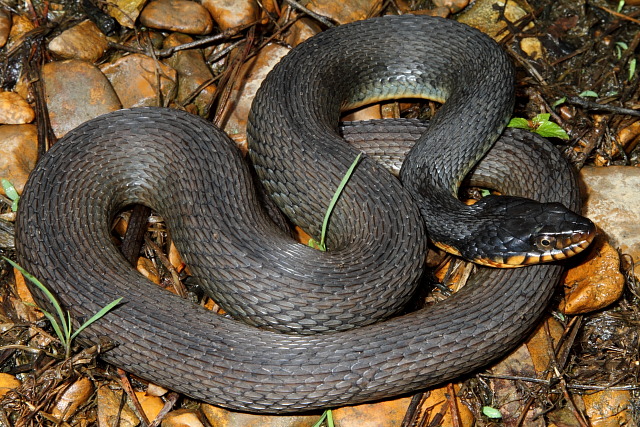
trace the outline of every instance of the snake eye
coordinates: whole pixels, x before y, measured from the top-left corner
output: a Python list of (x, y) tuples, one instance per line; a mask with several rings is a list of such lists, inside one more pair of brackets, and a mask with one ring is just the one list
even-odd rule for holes
[(540, 250), (545, 251), (550, 250), (555, 248), (556, 238), (551, 236), (544, 235), (536, 238), (535, 243), (536, 248)]

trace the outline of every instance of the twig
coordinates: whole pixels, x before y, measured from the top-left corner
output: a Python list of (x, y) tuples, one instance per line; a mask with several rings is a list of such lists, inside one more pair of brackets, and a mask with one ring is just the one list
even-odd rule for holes
[(604, 104), (588, 101), (579, 97), (567, 97), (565, 102), (570, 104), (577, 105), (584, 108), (591, 110), (602, 111), (611, 113), (616, 114), (628, 115), (633, 116), (640, 117), (640, 110), (631, 109)]
[(285, 2), (289, 4), (292, 8), (296, 9), (312, 17), (321, 23), (328, 27), (333, 27), (336, 25), (330, 21), (329, 18), (312, 11), (293, 0), (285, 0)]

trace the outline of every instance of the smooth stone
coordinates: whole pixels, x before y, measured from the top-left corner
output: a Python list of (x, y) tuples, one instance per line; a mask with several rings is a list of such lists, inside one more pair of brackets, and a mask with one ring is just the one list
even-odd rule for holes
[(376, 9), (376, 3), (369, 0), (348, 0), (344, 1), (326, 0), (315, 0), (305, 5), (308, 9), (319, 14), (332, 19), (340, 24), (344, 24), (355, 21), (364, 20)]
[(93, 62), (97, 61), (106, 51), (108, 47), (108, 39), (91, 20), (86, 20), (66, 30), (49, 42), (49, 49), (61, 57), (67, 59), (73, 58)]
[(162, 423), (162, 427), (205, 427), (203, 423), (200, 420), (198, 412), (190, 409), (178, 409), (168, 413), (163, 419)]
[(202, 0), (202, 4), (209, 12), (222, 31), (232, 28), (249, 24), (256, 21), (260, 15), (260, 7), (255, 0)]
[[(31, 171), (35, 167), (37, 160), (37, 126), (30, 124), (21, 124), (17, 125), (4, 125), (0, 126), (0, 155), (0, 177), (9, 180), (16, 189), (19, 194), (21, 194)], [(0, 185), (0, 193), (4, 194), (4, 191)]]
[(459, 12), (463, 9), (469, 4), (469, 0), (433, 0), (434, 5), (437, 7), (444, 7), (448, 9), (451, 13), (455, 13)]
[(288, 44), (294, 47), (311, 37), (321, 32), (322, 30), (319, 24), (313, 19), (307, 17), (303, 17), (295, 22), (291, 27), (285, 39)]
[(117, 20), (120, 25), (132, 29), (134, 28), (141, 11), (147, 2), (147, 0), (111, 0), (105, 4), (107, 4), (107, 10), (109, 15)]
[(109, 426), (116, 425), (116, 421), (119, 421), (118, 427), (134, 427), (138, 426), (140, 422), (134, 411), (127, 405), (122, 406), (121, 402), (123, 391), (114, 392), (107, 386), (101, 386), (97, 392), (97, 417), (99, 426)]
[(145, 26), (152, 28), (163, 30), (176, 31), (189, 34), (195, 34), (202, 35), (209, 34), (213, 29), (213, 21), (207, 9), (200, 4), (193, 1), (185, 0), (154, 0), (145, 6), (140, 15), (140, 23)]
[[(216, 86), (213, 82), (202, 88), (194, 99), (193, 97), (195, 91), (204, 84), (211, 81), (213, 77), (211, 70), (205, 61), (203, 53), (201, 49), (189, 49), (177, 52), (164, 60), (165, 63), (177, 71), (178, 81), (178, 90), (176, 98), (177, 102), (183, 105), (189, 98), (193, 98), (190, 102), (195, 106), (199, 115), (207, 116), (216, 92)], [(187, 43), (193, 41), (191, 37), (178, 33), (173, 33), (166, 38), (164, 42), (163, 48), (167, 48)]]
[(35, 117), (35, 112), (28, 102), (17, 93), (13, 92), (0, 92), (0, 124), (24, 124), (31, 123)]
[(312, 427), (320, 418), (321, 412), (315, 415), (285, 415), (281, 416), (252, 414), (233, 411), (207, 404), (202, 404), (201, 410), (211, 425), (215, 426), (234, 427)]
[(11, 30), (12, 22), (11, 13), (3, 9), (0, 9), (0, 48), (4, 47), (7, 42)]
[(45, 85), (47, 105), (52, 126), (57, 137), (61, 137), (79, 125), (98, 116), (121, 108), (121, 103), (108, 80), (92, 63), (73, 59), (64, 61), (46, 63), (42, 69), (42, 77)]
[(81, 377), (81, 378), (68, 387), (56, 401), (55, 405), (51, 412), (52, 416), (61, 421), (68, 421), (77, 412), (78, 408), (86, 403), (92, 395), (94, 391), (93, 381), (86, 377)]
[(26, 15), (16, 15), (12, 15), (10, 33), (6, 45), (7, 50), (11, 49), (17, 45), (23, 42), (23, 37), (29, 32), (35, 29), (35, 25), (31, 21)]
[(564, 297), (560, 303), (559, 310), (568, 315), (574, 315), (592, 312), (606, 307), (619, 299), (624, 290), (625, 278), (620, 271), (620, 258), (617, 251), (609, 244), (603, 236), (598, 236), (589, 248), (585, 258), (580, 264), (568, 270), (563, 278)]
[(106, 64), (100, 68), (111, 84), (118, 95), (124, 108), (130, 108), (144, 106), (158, 106), (158, 93), (156, 71), (159, 65), (160, 79), (160, 90), (164, 100), (175, 89), (176, 71), (168, 66), (142, 54), (132, 54), (121, 58), (111, 64)]
[(583, 214), (589, 218), (608, 236), (610, 243), (624, 254), (630, 254), (636, 262), (636, 271), (640, 272), (640, 224), (640, 168), (628, 166), (610, 166), (608, 167), (584, 167), (580, 174), (586, 189), (583, 193), (587, 195), (583, 210)]
[(263, 80), (269, 72), (280, 60), (284, 56), (289, 52), (289, 49), (276, 44), (269, 44), (259, 51), (257, 55), (246, 62), (242, 67), (237, 78), (238, 84), (234, 86), (230, 93), (229, 97), (220, 121), (221, 128), (244, 150), (246, 150), (246, 126), (250, 108), (254, 97)]

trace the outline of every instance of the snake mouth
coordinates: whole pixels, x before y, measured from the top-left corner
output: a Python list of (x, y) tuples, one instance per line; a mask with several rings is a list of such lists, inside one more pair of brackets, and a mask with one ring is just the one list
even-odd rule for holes
[(515, 268), (538, 264), (560, 261), (574, 256), (582, 252), (589, 247), (596, 235), (596, 229), (594, 224), (590, 223), (589, 227), (585, 231), (574, 233), (556, 241), (555, 249), (540, 253), (515, 254), (510, 256), (489, 258), (477, 258), (472, 261), (480, 265), (498, 268)]

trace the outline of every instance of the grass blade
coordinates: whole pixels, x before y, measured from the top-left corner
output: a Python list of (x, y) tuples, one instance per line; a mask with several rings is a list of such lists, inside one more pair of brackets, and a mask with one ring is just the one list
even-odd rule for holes
[(72, 340), (83, 330), (94, 322), (102, 317), (108, 312), (121, 302), (121, 300), (124, 298), (120, 297), (107, 305), (100, 310), (95, 314), (88, 320), (83, 324), (71, 335), (70, 340)]

